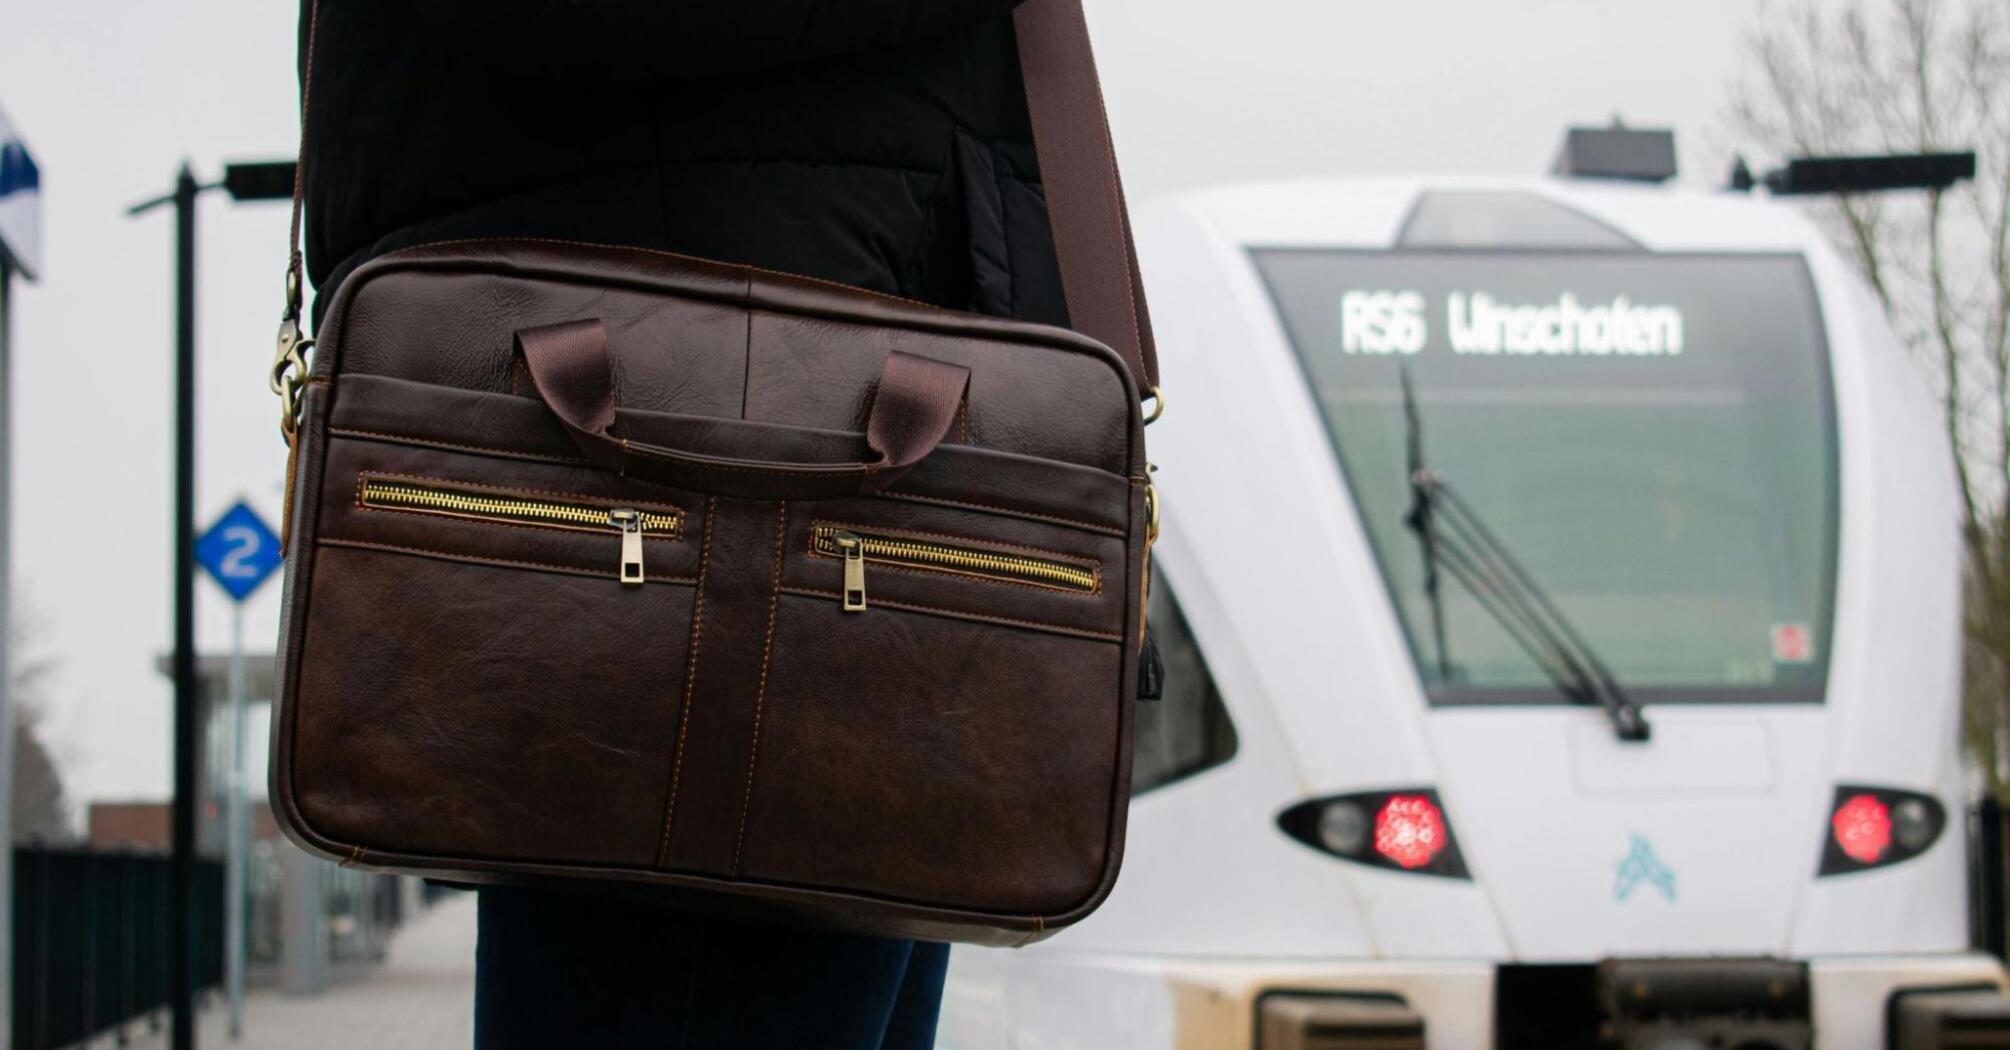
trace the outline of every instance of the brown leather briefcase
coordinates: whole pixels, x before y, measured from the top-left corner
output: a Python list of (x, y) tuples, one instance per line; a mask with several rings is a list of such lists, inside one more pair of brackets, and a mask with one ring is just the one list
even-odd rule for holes
[(1122, 850), (1153, 506), (1139, 394), (1157, 394), (1147, 321), (1078, 0), (1032, 0), (1016, 14), (1029, 104), (1074, 331), (959, 313), (816, 281), (643, 250), (531, 240), (449, 242), (394, 252), (361, 267), (334, 292), (310, 371), (301, 372), (297, 250), (275, 376), (293, 445), (279, 715), (274, 724), (271, 799), (294, 842), (344, 864), (477, 882), (605, 884), (699, 907), (879, 934), (1022, 945), (1088, 915), (1113, 887)]

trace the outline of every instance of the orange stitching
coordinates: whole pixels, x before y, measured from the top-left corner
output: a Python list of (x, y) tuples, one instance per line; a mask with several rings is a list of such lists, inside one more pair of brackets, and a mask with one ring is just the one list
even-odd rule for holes
[[(1100, 342), (1073, 329), (953, 309), (895, 295), (813, 277), (742, 264), (729, 263), (655, 249), (552, 238), (520, 237), (487, 237), (428, 242), (407, 246), (398, 252), (417, 252), (422, 249), (471, 245), (552, 244), (600, 250), (633, 251), (720, 268), (733, 269), (825, 286), (846, 292), (897, 302), (921, 309), (948, 321), (1047, 329), (1065, 337), (1060, 340), (1041, 332), (1005, 331), (955, 332), (957, 336), (1025, 344), (1101, 359), (1106, 352), (1122, 366), (1117, 373), (1128, 380), (1132, 376), (1127, 361)], [(671, 291), (670, 296), (715, 301), (721, 296), (699, 292)], [(793, 312), (786, 307), (768, 307), (769, 311), (792, 317), (825, 315), (824, 311)], [(845, 323), (879, 327), (887, 327), (869, 318), (844, 316)], [(331, 317), (346, 309), (355, 292), (348, 292), (330, 311)], [(751, 311), (756, 309), (750, 281), (740, 300)], [(339, 345), (340, 332), (331, 332), (330, 345)], [(1065, 340), (1085, 340), (1094, 348), (1074, 345)], [(388, 269), (404, 260), (392, 260), (377, 268)], [(398, 253), (388, 253), (380, 259), (390, 259)], [(1137, 405), (1130, 406), (1135, 418)]]
[(666, 503), (627, 501), (614, 497), (598, 496), (554, 490), (519, 488), (495, 485), (478, 481), (448, 479), (422, 475), (365, 469), (358, 472), (359, 479), (369, 477), (399, 479), (470, 490), (537, 496), (547, 496), (580, 501), (595, 505), (604, 505), (610, 508), (633, 508), (673, 512), (681, 520), (686, 512), (680, 505)]
[(623, 439), (622, 444), (626, 452), (660, 461), (675, 463), (696, 471), (719, 470), (761, 474), (789, 474), (831, 478), (841, 480), (848, 474), (872, 475), (885, 468), (877, 464), (844, 462), (795, 466), (782, 464), (745, 465), (708, 462), (693, 462), (694, 454), (658, 446), (642, 445)]
[(822, 519), (812, 521), (812, 536), (816, 527), (826, 527), (879, 535), (941, 540), (959, 544), (971, 545), (978, 548), (1020, 552), (1045, 556), (1099, 573), (1101, 563), (1099, 559), (1059, 552), (1041, 548), (952, 534), (892, 527), (865, 526)]
[[(1101, 595), (1102, 590), (1099, 576), (1091, 588), (1086, 590), (1054, 584), (995, 576), (973, 571), (872, 560), (875, 574), (884, 571), (904, 572), (923, 577), (936, 576), (952, 576), (988, 584), (1029, 588), (1044, 593), (1054, 593), (1073, 599), (1092, 599)], [(836, 560), (836, 556), (823, 553), (815, 549), (813, 537), (808, 556), (820, 560)]]
[[(909, 611), (938, 614), (954, 618), (1022, 627), (1124, 645), (1127, 640), (1123, 634), (1093, 631), (1057, 624), (981, 614), (880, 598), (873, 598), (872, 605)], [(801, 597), (834, 600), (842, 598), (838, 592), (802, 587), (783, 587), (781, 592)]]
[(658, 867), (665, 865), (681, 778), (681, 763), (687, 737), (689, 717), (701, 645), (705, 582), (708, 570), (713, 518), (716, 507), (716, 496), (706, 499), (705, 537), (702, 545), (701, 562), (694, 598), (693, 625), (687, 661), (687, 681), (680, 709), (678, 738), (673, 764), (672, 780), (657, 859)]
[(870, 495), (879, 498), (918, 502), (1018, 517), (1072, 527), (1116, 538), (1127, 538), (1128, 533), (1117, 527), (996, 505), (900, 492), (882, 491)]
[(331, 427), (326, 432), (331, 436), (380, 440), (454, 450), (474, 452), (582, 466), (593, 466), (586, 459), (468, 444), (350, 428)]
[[(381, 513), (404, 514), (434, 518), (442, 518), (476, 524), (486, 527), (507, 528), (536, 532), (549, 531), (562, 531), (588, 535), (611, 535), (615, 533), (593, 527), (509, 520), (419, 508), (373, 506), (359, 502), (353, 508), (362, 513)], [(681, 526), (668, 533), (643, 534), (644, 541), (669, 542), (682, 542), (683, 535)]]
[(737, 838), (733, 868), (736, 875), (743, 874), (742, 859), (748, 821), (750, 815), (756, 765), (759, 750), (766, 684), (770, 666), (786, 545), (787, 501), (781, 501), (778, 516), (773, 575), (774, 587), (772, 591), (764, 644), (763, 660), (758, 682), (743, 810)]
[[(992, 504), (900, 492), (882, 491), (865, 495), (870, 497), (942, 505), (1014, 516), (1082, 529), (1116, 537), (1128, 535), (1117, 527)], [(330, 436), (379, 440), (545, 461), (572, 466), (593, 466), (584, 459), (441, 441), (403, 435), (347, 428), (330, 427), (327, 432)], [(1131, 477), (1132, 484), (1141, 484), (1147, 479)]]
[[(506, 567), (510, 566), (557, 571), (568, 574), (592, 577), (609, 577), (610, 573), (561, 564), (474, 555), (438, 549), (337, 538), (317, 537), (314, 541), (316, 545), (382, 551), (440, 558), (465, 563)], [(670, 583), (691, 584), (697, 582), (691, 578), (668, 575), (646, 575), (647, 580)]]
[(365, 502), (364, 487), (368, 479), (377, 478), (419, 482), (483, 495), (491, 493), (548, 497), (582, 502), (590, 506), (603, 506), (609, 509), (633, 507), (666, 514), (676, 519), (669, 533), (644, 534), (644, 540), (682, 541), (684, 534), (685, 509), (675, 504), (649, 503), (550, 490), (522, 489), (491, 485), (480, 482), (451, 480), (427, 476), (368, 470), (360, 470), (357, 477), (356, 510), (367, 512), (402, 513), (475, 522), (485, 525), (532, 530), (551, 530), (594, 533), (606, 531), (597, 527), (539, 521), (507, 519), (411, 506), (374, 506)]
[[(802, 281), (858, 294), (903, 303), (954, 321), (1028, 325), (1024, 322), (966, 311), (958, 311), (919, 301), (808, 276), (634, 246), (612, 245), (553, 238), (460, 238), (412, 245), (399, 251), (417, 252), (422, 249), (467, 245), (552, 244), (600, 250), (630, 251)], [(1033, 345), (1104, 360), (1116, 358), (1118, 376), (1129, 384), (1133, 378), (1128, 361), (1090, 337), (1067, 327), (1032, 325), (1092, 344), (1083, 347), (1033, 331), (956, 332), (960, 336)], [(348, 307), (355, 297), (354, 282), (345, 280), (329, 313), (332, 320), (346, 323)], [(322, 343), (339, 360), (341, 332), (334, 329)], [(1127, 288), (1126, 295), (1132, 306), (1131, 326), (1135, 340), (1138, 332), (1135, 290)], [(741, 298), (750, 313), (756, 309), (750, 280)], [(715, 301), (718, 297), (697, 293), (670, 292), (674, 295)], [(1132, 426), (1127, 437), (1127, 451), (1135, 451), (1137, 428)], [(876, 324), (869, 318), (846, 316), (845, 322), (864, 325)], [(389, 261), (379, 268), (375, 260), (367, 269), (392, 269), (396, 264)], [(1138, 418), (1139, 406), (1134, 402), (1128, 409), (1131, 420)], [(773, 308), (787, 316), (806, 316), (778, 308)], [(820, 311), (808, 311), (807, 316), (826, 316)], [(1108, 159), (1114, 169), (1114, 154)], [(1128, 233), (1120, 223), (1119, 233)], [(1140, 363), (1142, 368), (1142, 345), (1140, 341)]]

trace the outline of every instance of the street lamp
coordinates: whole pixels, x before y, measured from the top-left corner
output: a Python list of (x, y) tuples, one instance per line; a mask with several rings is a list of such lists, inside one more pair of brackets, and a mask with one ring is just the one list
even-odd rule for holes
[[(10, 344), (12, 297), (15, 276), (35, 279), (41, 260), (40, 176), (38, 167), (5, 118), (0, 113), (0, 523), (7, 521), (11, 507), (11, 464), (12, 384)], [(11, 621), (11, 530), (0, 524), (0, 1049), (10, 1046), (13, 1021), (12, 1008), (13, 899), (11, 806), (15, 725), (10, 653), (6, 630)]]
[(227, 164), (221, 183), (199, 184), (184, 161), (171, 193), (132, 206), (127, 213), (133, 217), (172, 203), (175, 214), (175, 482), (171, 513), (173, 542), (173, 643), (170, 664), (174, 695), (170, 897), (168, 951), (172, 1050), (194, 1050), (192, 921), (197, 753), (197, 713), (200, 685), (196, 664), (194, 629), (195, 333), (196, 199), (202, 191), (222, 188), (236, 201), (291, 199), (294, 180), (294, 160)]

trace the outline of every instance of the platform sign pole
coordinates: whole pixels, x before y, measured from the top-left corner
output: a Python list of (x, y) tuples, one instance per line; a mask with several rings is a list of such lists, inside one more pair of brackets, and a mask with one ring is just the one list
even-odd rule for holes
[(246, 683), (242, 602), (235, 602), (232, 608), (232, 640), (229, 660), (230, 760), (226, 802), (227, 854), (225, 896), (225, 978), (228, 1006), (228, 1036), (233, 1042), (242, 1038), (245, 985), (248, 836), (245, 773)]
[(244, 602), (282, 564), (280, 539), (245, 502), (239, 500), (195, 542), (195, 558), (232, 600), (232, 639), (228, 672), (229, 710), (228, 749), (230, 765), (226, 780), (225, 981), (229, 1014), (229, 1039), (241, 1039), (245, 982), (247, 884), (249, 849), (248, 808), (246, 804), (245, 750), (247, 691), (244, 645)]

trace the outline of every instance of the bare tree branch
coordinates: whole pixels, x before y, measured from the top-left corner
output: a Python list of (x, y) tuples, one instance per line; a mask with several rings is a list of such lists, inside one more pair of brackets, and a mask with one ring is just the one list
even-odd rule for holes
[(60, 770), (42, 734), (46, 685), (53, 671), (53, 663), (34, 656), (33, 627), (19, 621), (10, 632), (10, 649), (16, 656), (4, 702), (13, 701), (17, 717), (10, 813), (12, 832), (17, 840), (65, 840), (73, 836)]
[(1747, 66), (1734, 85), (1726, 114), (1734, 136), (1775, 157), (1974, 149), (1979, 160), (1976, 179), (1945, 191), (1906, 195), (1848, 195), (1809, 204), (1810, 210), (1881, 303), (1898, 338), (1934, 384), (1955, 466), (1969, 576), (1965, 620), (1969, 642), (1964, 722), (1969, 749), (1996, 789), (2010, 795), (2010, 519), (2005, 509), (2010, 489), (2010, 4), (2000, 0), (1789, 0), (1762, 13), (1747, 43)]

